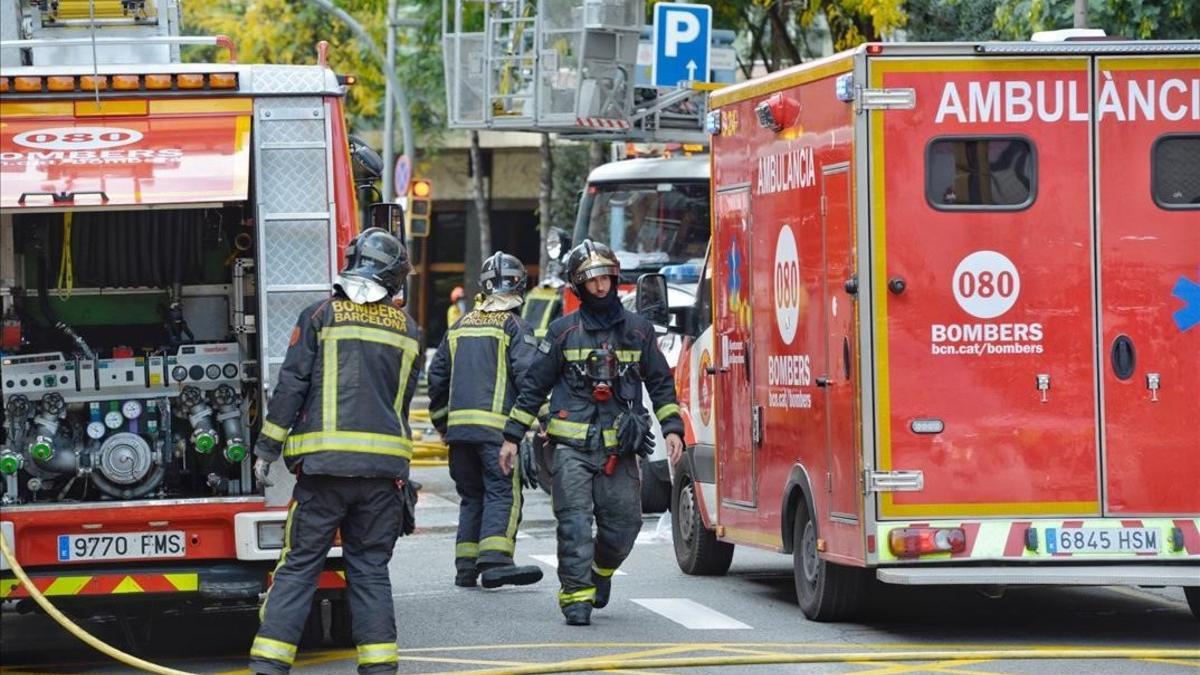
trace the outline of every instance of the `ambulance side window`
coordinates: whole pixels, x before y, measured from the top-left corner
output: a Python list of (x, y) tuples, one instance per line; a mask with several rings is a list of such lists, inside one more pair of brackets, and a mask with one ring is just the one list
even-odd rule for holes
[(1156, 204), (1163, 209), (1200, 209), (1200, 135), (1169, 135), (1158, 138), (1152, 147), (1151, 168), (1153, 197)]
[(1021, 210), (1031, 205), (1036, 197), (1036, 153), (1031, 140), (1023, 137), (1004, 136), (1000, 137), (942, 137), (933, 139), (926, 148), (926, 200), (935, 210)]
[(695, 306), (694, 330), (696, 337), (711, 325), (713, 321), (712, 310), (712, 254), (711, 249), (702, 269), (701, 276), (697, 285), (697, 295)]

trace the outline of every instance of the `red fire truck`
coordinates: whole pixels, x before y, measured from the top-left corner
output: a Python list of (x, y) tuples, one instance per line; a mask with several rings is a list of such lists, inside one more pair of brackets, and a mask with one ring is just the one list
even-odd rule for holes
[(689, 453), (673, 478), (674, 539), (679, 566), (691, 574), (724, 574), (737, 544), (793, 554), (798, 601), (808, 618), (831, 621), (854, 614), (872, 577), (890, 584), (1183, 586), (1194, 614), (1200, 610), (1200, 235), (1200, 42), (1073, 42), (944, 45), (873, 44), (721, 90), (711, 96), (713, 241), (697, 304), (680, 322), (692, 341), (676, 375), (687, 416)]
[[(79, 613), (112, 611), (122, 601), (154, 607), (255, 604), (281, 551), (289, 476), (282, 470), (267, 496), (253, 482), (249, 452), (301, 308), (328, 294), (341, 246), (357, 231), (352, 164), (342, 106), (345, 87), (320, 54), (318, 66), (286, 66), (179, 62), (180, 45), (213, 43), (233, 49), (226, 39), (178, 37), (178, 4), (151, 2), (22, 4), (23, 18), (3, 17), (7, 40), (0, 48), (0, 299), (3, 318), (0, 454), (0, 530), (41, 592)], [(321, 579), (322, 597), (333, 600), (334, 634), (348, 636), (339, 548)], [(19, 602), (28, 595), (0, 561), (0, 600)], [(93, 10), (99, 13), (95, 48), (87, 36)], [(309, 637), (321, 635), (320, 612), (315, 612)]]

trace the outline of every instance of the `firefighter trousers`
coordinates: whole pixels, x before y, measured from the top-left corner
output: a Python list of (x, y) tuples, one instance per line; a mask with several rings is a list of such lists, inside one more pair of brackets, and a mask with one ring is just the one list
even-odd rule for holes
[[(640, 480), (637, 457), (631, 453), (621, 454), (611, 476), (602, 471), (609, 454), (603, 450), (577, 448), (560, 444), (555, 448), (554, 463), (553, 500), (557, 529), (558, 574), (560, 582), (559, 603), (561, 608), (579, 602), (595, 602), (596, 590), (593, 574), (610, 578), (631, 551), (642, 526)], [(596, 532), (593, 538), (593, 517)]]
[(397, 636), (388, 566), (402, 523), (402, 496), (395, 480), (384, 478), (353, 478), (303, 474), (298, 478), (285, 527), (284, 546), (268, 593), (260, 612), (261, 626), (251, 648), (250, 670), (255, 673), (282, 674), (289, 672), (329, 550), (340, 527), (353, 638), (358, 650), (358, 673), (395, 672), (398, 664), (396, 641)]
[(516, 467), (510, 476), (503, 475), (499, 463), (500, 444), (486, 443), (451, 443), (449, 455), (449, 469), (460, 499), (460, 510), (456, 544), (455, 566), (459, 572), (470, 572), (482, 568), (513, 564), (515, 537), (521, 518), (522, 500), (520, 479)]

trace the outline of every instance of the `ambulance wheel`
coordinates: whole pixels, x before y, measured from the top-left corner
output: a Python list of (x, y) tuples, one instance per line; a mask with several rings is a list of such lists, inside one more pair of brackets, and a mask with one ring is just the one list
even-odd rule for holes
[(1189, 606), (1195, 618), (1200, 620), (1200, 587), (1185, 587), (1184, 592)]
[(730, 567), (734, 551), (734, 545), (717, 540), (714, 532), (704, 526), (695, 492), (696, 488), (685, 462), (681, 462), (673, 490), (672, 517), (672, 535), (675, 554), (680, 568), (685, 574), (703, 576), (723, 576)]
[(834, 564), (820, 558), (817, 548), (818, 533), (816, 523), (809, 513), (806, 505), (802, 503), (796, 515), (793, 533), (793, 551), (794, 579), (798, 603), (806, 617), (815, 621), (839, 621), (853, 617), (861, 611), (868, 579), (865, 570)]

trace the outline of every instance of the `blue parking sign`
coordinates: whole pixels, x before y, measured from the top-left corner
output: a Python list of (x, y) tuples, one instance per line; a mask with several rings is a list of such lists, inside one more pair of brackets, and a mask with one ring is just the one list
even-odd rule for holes
[(654, 5), (654, 56), (652, 78), (655, 87), (674, 87), (684, 80), (710, 82), (710, 45), (712, 8), (707, 5), (659, 2)]

